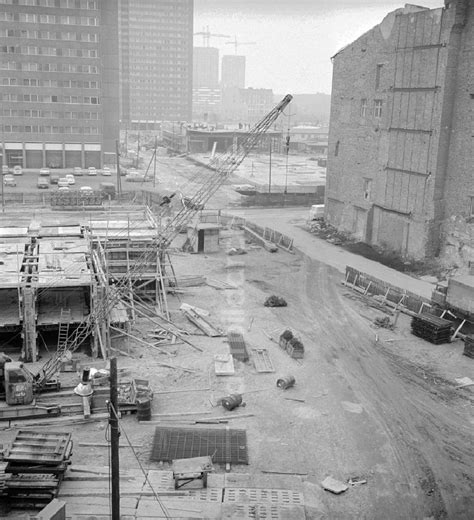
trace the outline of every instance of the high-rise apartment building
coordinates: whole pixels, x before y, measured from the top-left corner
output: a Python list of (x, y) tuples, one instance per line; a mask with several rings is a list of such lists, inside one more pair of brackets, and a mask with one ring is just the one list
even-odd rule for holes
[(224, 55), (222, 59), (221, 82), (222, 88), (245, 88), (246, 58), (245, 56), (235, 55)]
[(26, 168), (89, 166), (100, 166), (105, 162), (112, 162), (116, 140), (119, 134), (118, 103), (118, 9), (116, 0), (0, 0), (0, 140), (2, 147), (2, 164), (21, 165)]
[(172, 121), (190, 120), (192, 105), (193, 17), (193, 0), (120, 0), (120, 20), (119, 27), (121, 78), (121, 117), (123, 125), (148, 128), (164, 120)]
[(387, 15), (382, 22), (333, 56), (334, 68), (330, 123), (325, 216), (329, 223), (359, 239), (395, 252), (404, 257), (419, 259), (441, 256), (446, 263), (468, 269), (474, 262), (473, 224), (474, 218), (474, 151), (473, 132), (474, 70), (473, 63), (474, 15), (471, 0), (445, 0), (444, 8), (430, 9), (409, 4)]

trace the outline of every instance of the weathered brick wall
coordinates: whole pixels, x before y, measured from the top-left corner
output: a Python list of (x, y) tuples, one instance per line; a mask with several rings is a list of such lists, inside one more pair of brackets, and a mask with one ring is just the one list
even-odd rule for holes
[(453, 124), (450, 139), (449, 160), (447, 170), (446, 186), (444, 193), (444, 212), (442, 226), (443, 247), (441, 252), (443, 262), (447, 265), (457, 264), (461, 272), (469, 272), (469, 264), (474, 265), (474, 218), (470, 215), (471, 209), (471, 197), (474, 197), (474, 7), (473, 3), (466, 2), (466, 9), (459, 8), (457, 21), (460, 34), (460, 48), (456, 78), (454, 100)]
[[(419, 258), (439, 252), (439, 231), (444, 211), (447, 159), (450, 143), (453, 97), (456, 81), (455, 72), (458, 66), (458, 42), (453, 34), (453, 25), (459, 17), (461, 0), (445, 9), (430, 10), (408, 6), (389, 14), (382, 23), (358, 39), (335, 56), (334, 62), (326, 200), (326, 217), (330, 223), (371, 243), (382, 245), (405, 256)], [(459, 129), (460, 147), (466, 144), (468, 122), (468, 107), (460, 108), (455, 109), (465, 111), (465, 127)], [(472, 54), (465, 53), (465, 63), (459, 64), (473, 71)], [(382, 100), (382, 117), (375, 118), (375, 100)], [(361, 113), (361, 102), (367, 100), (366, 114)], [(365, 193), (367, 181), (371, 181), (370, 194)], [(469, 160), (464, 153), (463, 164), (468, 164)], [(472, 45), (472, 36), (466, 36)]]

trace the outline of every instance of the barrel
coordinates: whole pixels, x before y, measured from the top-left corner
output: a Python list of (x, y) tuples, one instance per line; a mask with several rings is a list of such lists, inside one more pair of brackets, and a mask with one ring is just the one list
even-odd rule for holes
[(138, 399), (137, 400), (137, 417), (138, 421), (150, 421), (151, 419), (151, 403), (150, 399), (144, 398), (140, 398)]
[(242, 395), (240, 394), (232, 394), (222, 399), (222, 406), (229, 411), (234, 409), (239, 406), (242, 402)]
[(295, 377), (291, 375), (287, 376), (285, 376), (277, 380), (276, 384), (278, 388), (285, 390), (294, 386), (295, 384)]

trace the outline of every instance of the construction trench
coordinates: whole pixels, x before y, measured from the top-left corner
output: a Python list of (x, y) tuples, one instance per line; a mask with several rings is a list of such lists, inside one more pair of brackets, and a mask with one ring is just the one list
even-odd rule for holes
[[(1, 352), (16, 362), (22, 359), (37, 386), (29, 404), (0, 404), (1, 483), (2, 496), (0, 516), (11, 519), (111, 519), (111, 421), (116, 415), (108, 402), (113, 381), (111, 359), (117, 359), (120, 475), (120, 512), (123, 519), (183, 518), (248, 519), (396, 518), (471, 518), (473, 509), (472, 396), (472, 358), (463, 355), (464, 342), (453, 335), (457, 327), (437, 321), (434, 344), (411, 333), (412, 317), (394, 287), (387, 292), (374, 278), (350, 267), (345, 274), (320, 260), (321, 249), (331, 247), (333, 257), (345, 257), (336, 246), (322, 243), (300, 228), (304, 222), (295, 218), (294, 236), (278, 231), (282, 211), (277, 208), (257, 223), (225, 205), (231, 189), (223, 183), (212, 209), (188, 208), (174, 198), (170, 207), (115, 204), (105, 211), (35, 211), (32, 219), (12, 210), (6, 217), (17, 224), (0, 227)], [(212, 179), (212, 172), (184, 168), (185, 158), (167, 160), (191, 178)], [(170, 243), (163, 239), (170, 230), (170, 218), (177, 226)], [(161, 182), (175, 183), (175, 172)]]

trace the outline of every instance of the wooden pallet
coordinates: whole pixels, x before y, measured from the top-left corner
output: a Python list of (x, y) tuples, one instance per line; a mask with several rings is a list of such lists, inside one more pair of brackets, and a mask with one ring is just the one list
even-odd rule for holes
[(270, 373), (275, 372), (275, 370), (267, 349), (252, 349), (252, 355), (254, 363), (255, 369), (260, 373)]

